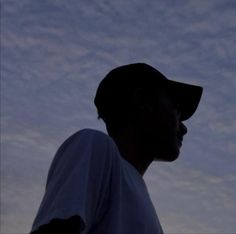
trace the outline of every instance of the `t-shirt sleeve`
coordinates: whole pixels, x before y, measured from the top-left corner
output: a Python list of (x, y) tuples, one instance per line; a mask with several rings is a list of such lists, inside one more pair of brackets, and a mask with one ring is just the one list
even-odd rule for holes
[(32, 231), (36, 230), (41, 226), (49, 223), (54, 219), (67, 219), (73, 216), (79, 216), (84, 224), (84, 233), (99, 221), (106, 211), (106, 205), (109, 199), (109, 188), (113, 154), (114, 154), (114, 145), (109, 137), (103, 133), (97, 131), (87, 130), (83, 130), (68, 139), (58, 150), (51, 165), (48, 176), (46, 190), (37, 215), (33, 224)]

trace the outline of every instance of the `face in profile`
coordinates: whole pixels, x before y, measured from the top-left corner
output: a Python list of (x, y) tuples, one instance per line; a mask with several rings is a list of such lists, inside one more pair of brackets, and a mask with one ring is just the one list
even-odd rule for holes
[(183, 136), (187, 133), (187, 129), (181, 121), (181, 114), (178, 108), (178, 105), (173, 98), (166, 93), (162, 93), (159, 99), (159, 103), (153, 106), (151, 112), (145, 115), (146, 116), (142, 124), (141, 129), (143, 137), (143, 142), (149, 155), (155, 160), (166, 161), (173, 161), (177, 159), (179, 155), (183, 140)]

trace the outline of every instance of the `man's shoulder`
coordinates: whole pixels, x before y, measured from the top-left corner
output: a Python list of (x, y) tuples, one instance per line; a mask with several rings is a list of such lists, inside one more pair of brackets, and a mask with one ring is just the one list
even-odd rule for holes
[(111, 137), (105, 133), (99, 130), (87, 128), (85, 128), (76, 132), (66, 139), (62, 145), (65, 146), (72, 146), (82, 148), (87, 146), (95, 148), (98, 150), (99, 149), (110, 148), (110, 147), (116, 150), (117, 148), (115, 143)]
[(91, 136), (103, 138), (110, 138), (107, 134), (99, 130), (89, 128), (86, 128), (82, 129), (76, 132), (75, 135)]
[(82, 164), (84, 168), (86, 168), (87, 162), (97, 166), (95, 167), (98, 168), (106, 164), (112, 163), (112, 161), (117, 153), (118, 152), (115, 144), (110, 137), (106, 134), (100, 131), (93, 129), (86, 129), (88, 128), (77, 131), (73, 134), (64, 141), (59, 148), (56, 153), (52, 162), (48, 176), (49, 179), (54, 172), (54, 169), (60, 167), (63, 171), (65, 168), (80, 167)]
[(95, 142), (98, 141), (112, 142), (113, 141), (111, 137), (105, 133), (99, 130), (87, 128), (85, 128), (76, 132), (67, 139), (68, 140), (78, 140), (83, 139), (88, 141), (90, 140)]

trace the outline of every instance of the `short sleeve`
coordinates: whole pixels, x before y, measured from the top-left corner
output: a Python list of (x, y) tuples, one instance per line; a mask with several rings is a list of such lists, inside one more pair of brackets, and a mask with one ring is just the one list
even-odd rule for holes
[(63, 145), (58, 150), (51, 165), (48, 176), (46, 190), (37, 215), (33, 224), (32, 231), (36, 231), (39, 227), (48, 223), (54, 219), (67, 219), (73, 216), (80, 216), (85, 227), (83, 233), (87, 233), (87, 230), (97, 223), (106, 211), (106, 208), (109, 197), (109, 188), (114, 150), (114, 144), (109, 136), (101, 132), (95, 130), (85, 129), (75, 134), (65, 141)]

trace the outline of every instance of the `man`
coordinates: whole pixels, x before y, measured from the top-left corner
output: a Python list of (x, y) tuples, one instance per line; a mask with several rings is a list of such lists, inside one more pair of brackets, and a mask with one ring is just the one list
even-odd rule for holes
[(109, 72), (99, 85), (94, 101), (97, 108), (99, 117), (104, 120), (109, 136), (99, 131), (88, 129), (81, 130), (67, 139), (58, 150), (49, 171), (45, 194), (32, 228), (32, 233), (60, 233), (121, 234), (161, 234), (163, 231), (149, 196), (146, 186), (142, 177), (150, 164), (154, 161), (175, 161), (178, 157), (184, 136), (188, 130), (182, 122), (190, 118), (197, 108), (202, 94), (202, 87), (177, 82), (169, 80), (162, 74), (154, 68), (146, 64), (137, 63), (119, 67)]

